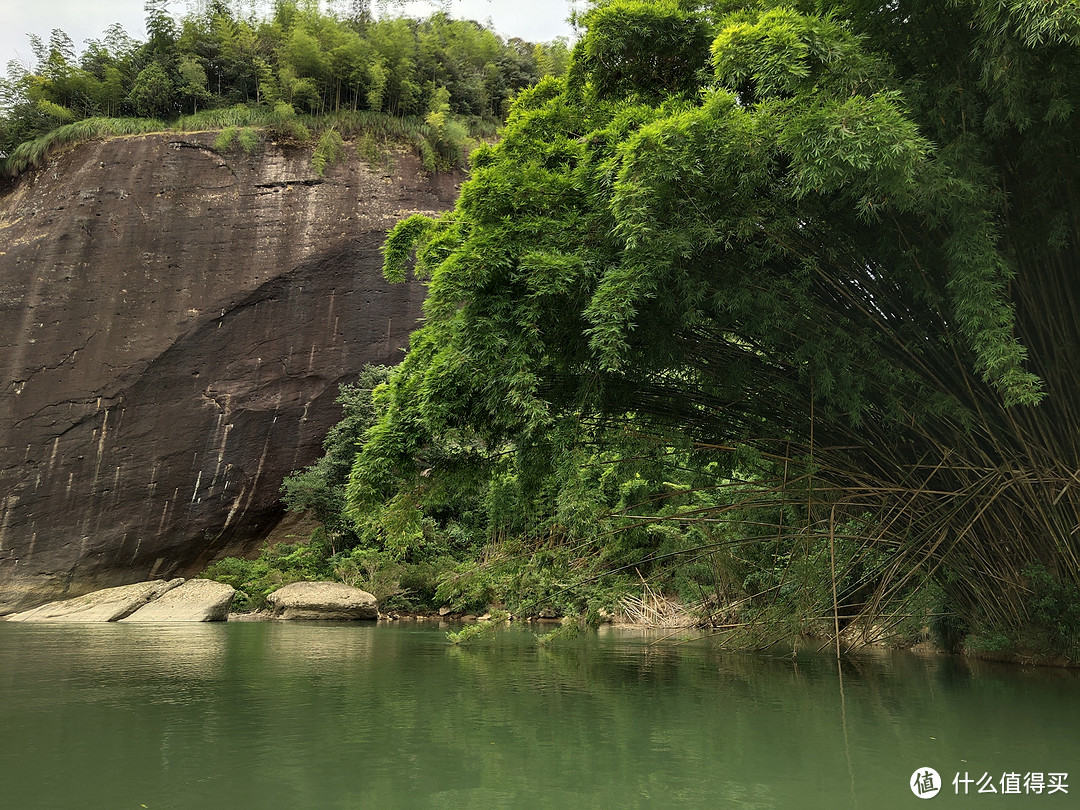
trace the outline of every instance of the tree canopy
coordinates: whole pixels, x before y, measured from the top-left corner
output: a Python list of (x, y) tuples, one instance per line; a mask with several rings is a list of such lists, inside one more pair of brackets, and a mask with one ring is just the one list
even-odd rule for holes
[(396, 116), (425, 116), (444, 102), (453, 114), (502, 120), (512, 95), (546, 75), (558, 75), (565, 69), (568, 53), (565, 42), (530, 43), (517, 38), (505, 40), (476, 22), (452, 19), (440, 12), (422, 21), (400, 17), (371, 18), (368, 2), (352, 3), (347, 14), (320, 13), (317, 3), (275, 0), (267, 17), (240, 11), (237, 4), (211, 0), (177, 21), (168, 14), (164, 0), (146, 1), (147, 41), (134, 41), (118, 24), (109, 28), (102, 39), (90, 41), (80, 55), (66, 33), (55, 28), (47, 40), (31, 35), (35, 64), (29, 68), (13, 61), (7, 65), (7, 80), (0, 80), (0, 152), (6, 152), (60, 125), (92, 117), (142, 116), (166, 119), (236, 104), (285, 105), (288, 109), (311, 114), (356, 110), (381, 112)]
[[(398, 372), (377, 396), (382, 411), (354, 465), (348, 493), (356, 520), (391, 502), (404, 515), (467, 455), (489, 459), (508, 452), (536, 461), (567, 435), (596, 437), (613, 424), (712, 453), (716, 478), (765, 469), (788, 504), (802, 503), (802, 525), (782, 535), (789, 544), (834, 534), (842, 524), (873, 566), (868, 616), (911, 583), (937, 582), (965, 620), (1014, 627), (1033, 620), (1032, 597), (1048, 586), (1074, 588), (1080, 580), (1080, 417), (1075, 406), (1080, 323), (1075, 313), (1080, 130), (1072, 117), (1080, 99), (1080, 8), (1067, 0), (717, 2), (604, 0), (585, 11), (566, 77), (547, 79), (516, 97), (500, 144), (479, 150), (455, 211), (435, 220), (415, 216), (394, 229), (385, 247), (387, 277), (402, 278), (409, 268), (429, 284), (424, 319)], [(409, 535), (384, 530), (384, 541), (410, 544)]]

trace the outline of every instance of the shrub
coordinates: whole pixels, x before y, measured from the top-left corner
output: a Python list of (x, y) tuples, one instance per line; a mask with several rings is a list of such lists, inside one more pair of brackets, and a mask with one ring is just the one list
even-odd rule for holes
[(331, 127), (322, 134), (312, 156), (312, 169), (317, 177), (323, 177), (328, 167), (344, 159), (346, 153), (343, 138), (336, 128)]
[(228, 151), (231, 146), (236, 134), (236, 128), (232, 126), (228, 126), (220, 132), (213, 142), (213, 148), (215, 151), (222, 152)]
[(238, 143), (240, 147), (246, 154), (251, 155), (255, 153), (259, 147), (260, 141), (258, 130), (250, 127), (244, 127), (239, 131), (238, 138)]
[(233, 557), (216, 561), (204, 571), (201, 577), (229, 584), (238, 591), (232, 607), (238, 612), (249, 612), (266, 608), (266, 597), (277, 589), (293, 582), (333, 579), (330, 549), (324, 534), (317, 530), (309, 543), (282, 543), (265, 546), (257, 558), (250, 560)]

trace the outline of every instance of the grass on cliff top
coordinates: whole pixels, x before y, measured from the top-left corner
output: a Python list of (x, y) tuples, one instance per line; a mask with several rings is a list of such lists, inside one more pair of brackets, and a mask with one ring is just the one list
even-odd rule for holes
[(102, 138), (165, 132), (187, 132), (241, 128), (255, 129), (271, 137), (296, 143), (318, 145), (331, 130), (344, 139), (358, 138), (368, 145), (396, 143), (411, 145), (418, 153), (428, 171), (465, 167), (472, 147), (481, 139), (495, 137), (498, 123), (487, 119), (463, 119), (453, 122), (456, 126), (436, 127), (418, 117), (396, 117), (388, 114), (368, 111), (348, 111), (320, 116), (297, 115), (285, 104), (273, 108), (242, 105), (209, 110), (181, 117), (169, 125), (160, 119), (95, 117), (60, 126), (33, 140), (20, 144), (0, 164), (0, 177), (13, 179), (25, 172), (39, 167), (56, 151), (66, 146)]
[(127, 118), (89, 118), (61, 126), (33, 140), (22, 143), (0, 164), (0, 175), (13, 179), (27, 170), (41, 166), (48, 156), (63, 146), (105, 137), (121, 136), (163, 131), (167, 128), (165, 123), (157, 119)]

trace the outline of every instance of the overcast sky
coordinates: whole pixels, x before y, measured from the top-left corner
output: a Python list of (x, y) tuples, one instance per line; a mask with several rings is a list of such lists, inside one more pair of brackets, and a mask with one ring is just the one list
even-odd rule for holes
[[(0, 23), (0, 71), (14, 58), (30, 68), (34, 59), (28, 39), (28, 34), (37, 34), (47, 43), (51, 29), (58, 28), (70, 35), (80, 53), (86, 40), (101, 38), (105, 29), (115, 22), (120, 22), (131, 36), (140, 40), (145, 38), (143, 0), (3, 0), (4, 9)], [(507, 37), (517, 36), (530, 41), (545, 41), (560, 36), (571, 37), (573, 32), (567, 20), (572, 9), (584, 7), (582, 0), (449, 0), (450, 15), (491, 23), (498, 32)], [(403, 12), (413, 16), (425, 16), (445, 3), (420, 1), (404, 4), (400, 2), (383, 2), (382, 6), (403, 7)], [(182, 17), (189, 9), (189, 0), (171, 0), (168, 5), (169, 13), (176, 18)], [(257, 0), (242, 0), (247, 9), (254, 3), (266, 8), (270, 3)], [(378, 9), (381, 3), (373, 2), (372, 7)]]

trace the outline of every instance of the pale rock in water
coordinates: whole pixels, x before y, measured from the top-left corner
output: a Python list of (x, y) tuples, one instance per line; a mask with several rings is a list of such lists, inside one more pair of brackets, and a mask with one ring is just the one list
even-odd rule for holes
[(226, 621), (235, 592), (234, 588), (226, 584), (204, 579), (194, 579), (185, 582), (121, 620), (125, 622), (201, 622)]
[(28, 611), (9, 615), (6, 621), (25, 622), (109, 622), (123, 619), (148, 603), (182, 584), (184, 580), (179, 578), (168, 581), (154, 581), (138, 583), (95, 591), (72, 599), (48, 603)]
[(332, 620), (378, 619), (378, 606), (376, 597), (368, 592), (340, 583), (326, 582), (298, 582), (283, 587), (268, 595), (267, 599), (275, 617), (285, 619)]

